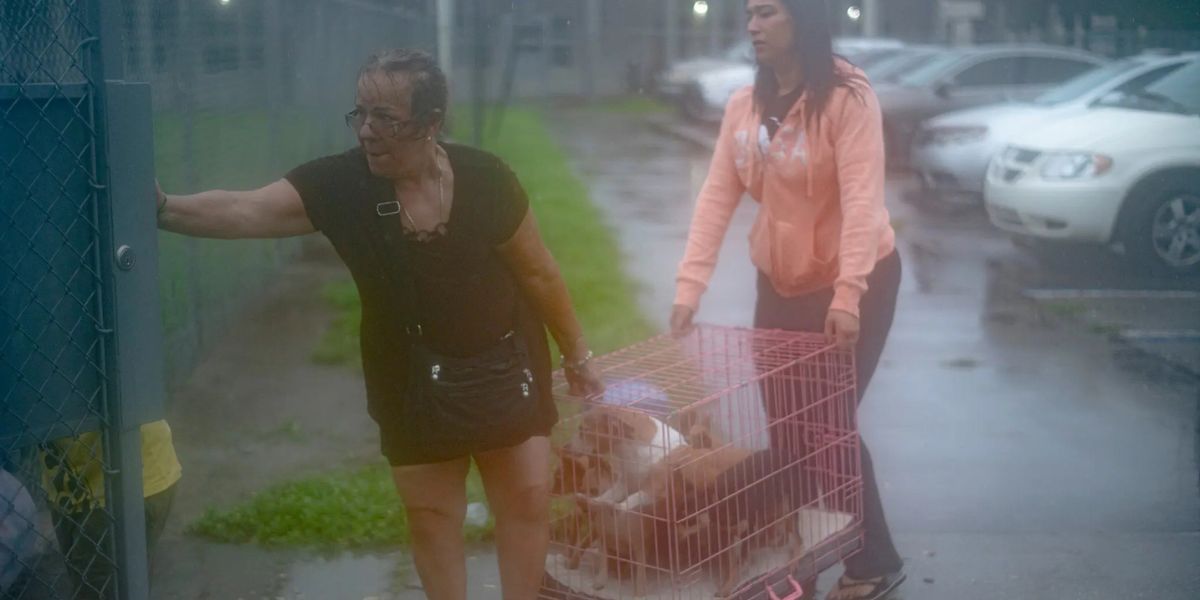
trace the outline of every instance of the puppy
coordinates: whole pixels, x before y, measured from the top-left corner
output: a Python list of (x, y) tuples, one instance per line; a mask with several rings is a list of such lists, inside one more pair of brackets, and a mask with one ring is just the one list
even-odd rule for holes
[(580, 499), (597, 495), (612, 487), (613, 477), (611, 467), (603, 460), (582, 454), (568, 444), (564, 447), (551, 447), (559, 462), (553, 476), (551, 494), (558, 496), (575, 496), (576, 502), (571, 513), (557, 521), (554, 538), (563, 542), (567, 547), (567, 563), (570, 570), (578, 569), (585, 551), (594, 543), (587, 506)]
[(552, 447), (552, 451), (558, 459), (558, 465), (553, 475), (551, 493), (558, 496), (575, 495), (596, 496), (610, 488), (613, 482), (613, 475), (611, 467), (607, 462), (580, 452), (568, 445), (563, 447)]
[(598, 407), (590, 410), (582, 419), (577, 437), (578, 445), (588, 454), (605, 459), (613, 469), (614, 481), (610, 488), (594, 499), (600, 503), (613, 505), (620, 510), (628, 510), (653, 503), (655, 495), (642, 490), (649, 476), (675, 451), (686, 446), (686, 440), (680, 432), (663, 421), (647, 414), (606, 407)]
[(588, 515), (590, 540), (598, 546), (598, 557), (594, 586), (597, 590), (606, 587), (610, 574), (615, 573), (622, 579), (632, 577), (635, 597), (645, 596), (648, 568), (662, 569), (669, 568), (673, 538), (667, 516), (668, 505), (666, 498), (642, 510), (623, 510), (613, 505), (589, 498), (580, 498), (581, 510)]
[(705, 505), (697, 516), (677, 531), (678, 542), (685, 547), (696, 548), (696, 553), (706, 558), (719, 555), (716, 563), (719, 596), (728, 596), (741, 578), (742, 565), (753, 548), (787, 545), (789, 550), (789, 563), (803, 554), (803, 542), (793, 521), (788, 517), (803, 500), (803, 478), (799, 470), (784, 453), (777, 450), (762, 450), (751, 454), (720, 474), (708, 488), (700, 493), (704, 499), (714, 498), (719, 500)]
[(677, 500), (683, 500), (690, 496), (694, 500), (704, 500), (695, 498), (696, 494), (712, 488), (719, 476), (739, 464), (751, 455), (751, 451), (731, 444), (719, 444), (713, 437), (711, 427), (711, 415), (705, 413), (695, 420), (688, 432), (686, 445), (676, 449), (650, 475), (646, 487), (654, 498), (664, 494), (669, 481), (675, 484)]

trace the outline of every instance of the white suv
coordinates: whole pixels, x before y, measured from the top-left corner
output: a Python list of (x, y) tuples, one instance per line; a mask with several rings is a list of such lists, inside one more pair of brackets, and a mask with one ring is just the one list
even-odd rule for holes
[(984, 191), (988, 214), (996, 226), (1015, 233), (1051, 239), (1123, 245), (1128, 254), (1146, 266), (1170, 274), (1200, 273), (1200, 59), (1138, 92), (1112, 94), (1094, 106), (1012, 138), (1010, 146), (991, 161)]

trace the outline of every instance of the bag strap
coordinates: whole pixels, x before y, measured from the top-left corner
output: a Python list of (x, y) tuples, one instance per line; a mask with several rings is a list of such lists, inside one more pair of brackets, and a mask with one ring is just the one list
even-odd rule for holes
[[(398, 199), (394, 199), (373, 204), (367, 203), (361, 210), (367, 235), (366, 245), (371, 249), (372, 254), (388, 285), (399, 290), (405, 334), (412, 340), (424, 336), (417, 287), (412, 258), (406, 245), (403, 222), (400, 223), (400, 239), (393, 241), (397, 234), (387, 231), (383, 225), (384, 220), (393, 217), (402, 218), (403, 211)], [(511, 330), (504, 337), (509, 337), (518, 328), (521, 297), (520, 286), (514, 282)], [(371, 201), (377, 199), (379, 195), (373, 194), (372, 184), (382, 187), (382, 182), (373, 181), (368, 183), (365, 190)], [(398, 257), (403, 266), (398, 266), (393, 257)], [(403, 270), (403, 276), (398, 275), (397, 269)]]
[[(367, 235), (366, 243), (387, 285), (399, 292), (400, 309), (405, 334), (411, 338), (420, 338), (423, 334), (420, 315), (420, 307), (411, 260), (403, 238), (403, 222), (399, 233), (388, 232), (384, 226), (384, 220), (394, 216), (402, 219), (402, 209), (397, 199), (374, 203), (364, 203), (360, 210), (362, 214), (361, 220)], [(364, 186), (369, 200), (377, 200), (381, 195), (373, 193), (376, 186), (383, 188), (383, 182), (372, 180)], [(403, 277), (398, 273), (398, 269), (403, 269)], [(399, 234), (400, 239), (392, 241)], [(401, 265), (396, 264), (397, 257)]]

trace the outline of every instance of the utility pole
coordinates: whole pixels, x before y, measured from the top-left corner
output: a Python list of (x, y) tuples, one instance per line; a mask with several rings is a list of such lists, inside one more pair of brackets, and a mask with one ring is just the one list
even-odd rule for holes
[(475, 146), (481, 146), (485, 129), (486, 80), (485, 65), (488, 49), (488, 45), (486, 37), (487, 28), (486, 23), (484, 0), (471, 0), (472, 40), (474, 52), (472, 68), (473, 126), (473, 133), (472, 140)]
[(706, 16), (708, 27), (708, 54), (715, 56), (720, 54), (724, 46), (724, 24), (725, 2), (721, 0), (708, 1), (708, 12)]
[(437, 53), (439, 66), (448, 78), (453, 79), (453, 63), (455, 10), (455, 0), (437, 0), (436, 10), (437, 30)]
[(596, 79), (599, 77), (601, 57), (601, 25), (602, 11), (599, 0), (586, 0), (586, 13), (584, 18), (586, 31), (587, 55), (587, 65), (583, 83), (583, 96), (594, 102), (597, 91)]
[(667, 66), (675, 63), (678, 57), (679, 43), (679, 14), (677, 0), (664, 0), (664, 15), (665, 21), (664, 44), (664, 52), (663, 57)]
[(882, 34), (883, 12), (884, 8), (880, 0), (863, 0), (862, 15), (862, 35), (865, 37), (878, 37)]

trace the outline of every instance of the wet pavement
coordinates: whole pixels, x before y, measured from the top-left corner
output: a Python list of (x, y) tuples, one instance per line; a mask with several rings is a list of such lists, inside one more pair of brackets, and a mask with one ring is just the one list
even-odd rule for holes
[[(912, 599), (971, 598), (1200, 598), (1200, 448), (1197, 435), (1200, 383), (1193, 376), (1114, 338), (1106, 328), (1073, 318), (1072, 310), (1047, 308), (1030, 290), (1195, 290), (1200, 283), (1147, 279), (1093, 248), (1060, 250), (1050, 266), (993, 229), (979, 210), (941, 210), (900, 201), (909, 184), (901, 180), (889, 182), (889, 204), (905, 264), (905, 276), (892, 337), (860, 413), (862, 430), (873, 452), (888, 514), (911, 579), (899, 597)], [(693, 202), (707, 168), (707, 154), (702, 145), (620, 117), (573, 118), (570, 113), (557, 115), (554, 130), (620, 238), (631, 274), (642, 284), (641, 305), (656, 322), (664, 325), (670, 309), (675, 268), (681, 256)], [(754, 209), (747, 200), (737, 212), (699, 318), (712, 323), (749, 325), (753, 316), (754, 278), (745, 241)], [(1200, 312), (1186, 299), (1167, 310), (1149, 295), (1135, 304), (1162, 331), (1185, 332)], [(1116, 313), (1128, 319), (1135, 312), (1127, 308)]]

